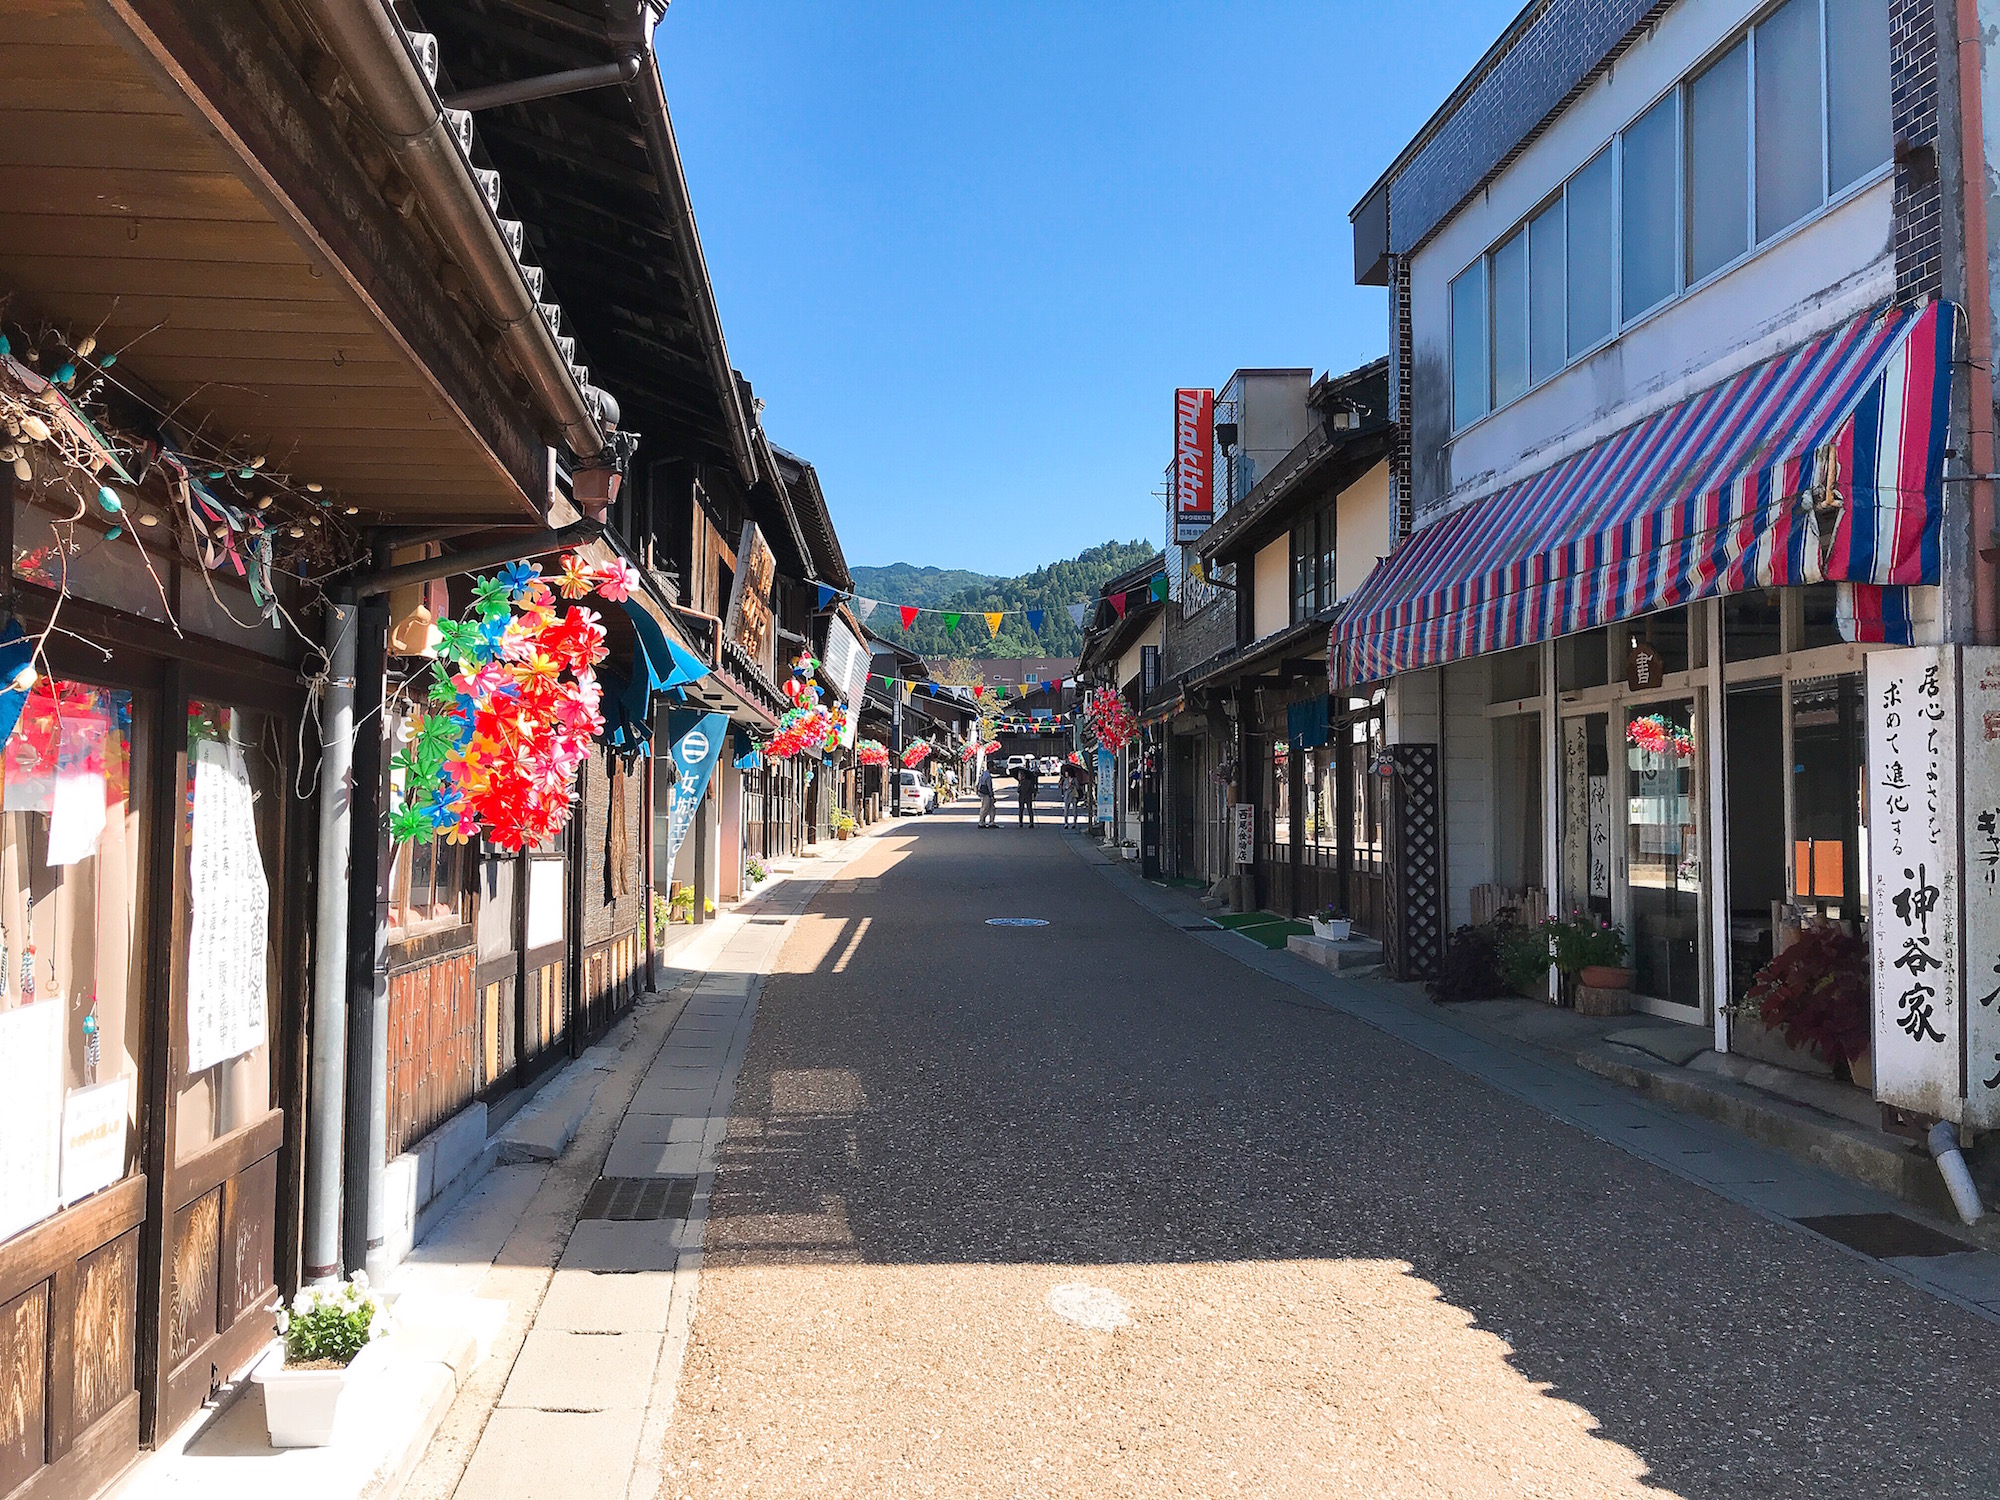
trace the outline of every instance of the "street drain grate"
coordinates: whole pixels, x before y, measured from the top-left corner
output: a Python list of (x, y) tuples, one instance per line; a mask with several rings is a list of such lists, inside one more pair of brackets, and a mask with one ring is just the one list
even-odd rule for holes
[(579, 1218), (625, 1222), (685, 1219), (690, 1211), (695, 1182), (693, 1178), (634, 1177), (601, 1177), (591, 1186)]
[(1973, 1245), (1937, 1231), (1909, 1218), (1893, 1213), (1854, 1213), (1798, 1218), (1797, 1223), (1873, 1258), (1932, 1257), (1953, 1254), (1975, 1249)]

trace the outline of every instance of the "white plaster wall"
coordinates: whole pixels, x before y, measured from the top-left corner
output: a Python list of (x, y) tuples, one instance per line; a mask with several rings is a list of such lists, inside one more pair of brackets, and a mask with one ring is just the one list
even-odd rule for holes
[(1432, 668), (1401, 674), (1391, 678), (1387, 686), (1385, 704), (1385, 742), (1391, 745), (1407, 743), (1436, 743), (1439, 726), (1438, 669)]
[(1740, 29), (1759, 7), (1755, 0), (1685, 0), (1672, 8), (1480, 195), (1448, 222), (1411, 262), (1414, 399), (1413, 465), (1419, 523), (1551, 464), (1653, 412), (1816, 335), (1895, 293), (1890, 182), (1885, 172), (1693, 293), (1683, 293), (1595, 354), (1450, 438), (1448, 282), (1520, 221), (1630, 122)]
[(1116, 685), (1121, 689), (1139, 675), (1142, 669), (1142, 648), (1147, 645), (1158, 646), (1161, 642), (1161, 629), (1157, 622), (1152, 628), (1144, 632), (1118, 659)]
[(1254, 560), (1253, 627), (1256, 638), (1260, 639), (1290, 624), (1290, 535), (1283, 535), (1260, 550)]
[(1392, 550), (1389, 464), (1385, 462), (1375, 466), (1340, 494), (1336, 502), (1336, 597), (1345, 598), (1361, 585), (1377, 562)]

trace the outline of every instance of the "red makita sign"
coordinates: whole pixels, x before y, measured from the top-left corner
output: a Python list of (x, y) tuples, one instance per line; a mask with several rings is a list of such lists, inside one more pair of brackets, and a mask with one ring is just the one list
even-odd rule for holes
[(1175, 396), (1175, 451), (1174, 474), (1176, 544), (1195, 541), (1213, 520), (1213, 442), (1214, 392), (1210, 389), (1177, 389)]

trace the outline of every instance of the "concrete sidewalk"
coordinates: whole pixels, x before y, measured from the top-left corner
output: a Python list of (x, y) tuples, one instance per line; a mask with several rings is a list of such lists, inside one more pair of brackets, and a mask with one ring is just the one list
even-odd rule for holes
[[(1288, 952), (1275, 951), (1207, 923), (1207, 913), (1187, 894), (1151, 883), (1083, 837), (1064, 840), (1074, 852), (1142, 908), (1214, 950), (1291, 988), (1307, 1003), (1336, 1009), (1470, 1075), (1561, 1122), (1768, 1218), (1816, 1236), (1986, 1321), (2000, 1323), (2000, 1254), (1977, 1243), (1988, 1236), (1934, 1216), (1903, 1199), (1803, 1161), (1723, 1124), (1685, 1112), (1586, 1068), (1564, 1055), (1481, 1024), (1475, 1015), (1431, 1003), (1418, 988), (1377, 977), (1341, 976)], [(1892, 1254), (1907, 1246), (1921, 1253)]]

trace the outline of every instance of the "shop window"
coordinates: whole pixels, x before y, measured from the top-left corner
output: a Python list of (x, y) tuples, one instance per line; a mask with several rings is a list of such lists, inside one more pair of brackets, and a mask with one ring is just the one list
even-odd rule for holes
[(1881, 61), (1891, 54), (1886, 0), (1825, 0), (1829, 170), (1829, 190), (1837, 193), (1892, 157), (1894, 144), (1890, 94)]
[(1534, 645), (1497, 653), (1492, 658), (1491, 701), (1496, 703), (1538, 697), (1541, 691), (1541, 647)]
[(1781, 808), (1785, 789), (1782, 690), (1775, 682), (1730, 689), (1725, 700), (1726, 763), (1725, 768), (1730, 914), (1729, 988), (1732, 1003), (1741, 1003), (1756, 975), (1775, 953), (1774, 940), (1779, 911), (1786, 900), (1784, 821), (1773, 812)]
[(1726, 597), (1723, 601), (1723, 650), (1726, 663), (1777, 656), (1782, 650), (1782, 595), (1778, 589), (1762, 589)]
[(1495, 881), (1513, 893), (1543, 888), (1543, 764), (1540, 715), (1523, 713), (1494, 721), (1494, 750)]
[(144, 905), (139, 888), (148, 735), (128, 692), (71, 681), (43, 679), (31, 692), (0, 756), (0, 1129), (6, 1133), (5, 1176), (0, 1181), (0, 1239), (5, 1239), (123, 1178), (137, 1167), (140, 1072), (147, 1045), (142, 934)]
[(1757, 236), (1760, 242), (1799, 220), (1822, 200), (1824, 170), (1819, 112), (1799, 107), (1801, 102), (1819, 95), (1821, 69), (1818, 0), (1789, 0), (1754, 29), (1756, 129), (1755, 155)]
[(1487, 369), (1487, 312), (1485, 279), (1486, 263), (1482, 257), (1452, 282), (1449, 290), (1452, 331), (1453, 389), (1453, 428), (1462, 427), (1484, 415), (1489, 407)]
[(1604, 686), (1609, 680), (1608, 661), (1609, 629), (1601, 628), (1561, 637), (1556, 646), (1558, 691), (1566, 693)]
[(453, 925), (467, 920), (464, 847), (437, 836), (429, 839), (408, 841), (398, 846), (391, 884), (388, 924), (397, 936), (410, 936), (417, 932)]
[(1838, 585), (1828, 583), (1804, 586), (1796, 590), (1800, 609), (1798, 639), (1793, 649), (1800, 651), (1846, 644), (1838, 624), (1837, 611)]
[(1639, 994), (1697, 1010), (1702, 1004), (1701, 955), (1701, 893), (1703, 866), (1697, 778), (1697, 742), (1692, 699), (1679, 699), (1629, 710), (1623, 717), (1626, 808), (1626, 861), (1631, 961)]
[(1660, 669), (1663, 674), (1685, 672), (1692, 666), (1689, 610), (1677, 608), (1635, 619), (1623, 627), (1627, 650), (1642, 645), (1649, 647), (1660, 656)]
[(1496, 406), (1512, 400), (1529, 388), (1528, 234), (1525, 226), (1493, 251), (1491, 262), (1493, 399)]
[(1282, 730), (1271, 738), (1271, 749), (1266, 761), (1265, 799), (1267, 839), (1274, 845), (1287, 846), (1292, 842), (1289, 761), (1294, 752), (1281, 736)]
[(1859, 673), (1798, 681), (1792, 685), (1792, 778), (1793, 819), (1792, 882), (1794, 900), (1803, 908), (1857, 927), (1865, 921), (1867, 904), (1861, 846), (1865, 836), (1865, 717)]
[(1310, 757), (1304, 770), (1307, 805), (1305, 812), (1305, 839), (1308, 844), (1317, 847), (1333, 847), (1336, 842), (1335, 818), (1337, 805), (1335, 747), (1329, 743), (1304, 752)]
[(1353, 825), (1352, 835), (1357, 871), (1378, 872), (1382, 863), (1385, 814), (1386, 780), (1375, 772), (1375, 766), (1385, 747), (1385, 726), (1379, 712), (1350, 725), (1352, 748), (1350, 766)]
[(1623, 252), (1622, 313), (1628, 322), (1666, 300), (1678, 289), (1677, 180), (1678, 93), (1669, 93), (1621, 134), (1621, 243)]
[(1561, 369), (1565, 361), (1564, 230), (1564, 209), (1560, 198), (1529, 223), (1529, 356), (1531, 381), (1539, 381)]
[(282, 814), (288, 792), (283, 759), (285, 741), (274, 716), (212, 700), (191, 700), (188, 706), (185, 823), (177, 904), (190, 935), (175, 960), (187, 1014), (186, 1072), (177, 1108), (177, 1157), (183, 1161), (221, 1137), (261, 1119), (274, 1105), (270, 1048), (279, 987), (277, 930)]
[(1573, 177), (1565, 190), (1567, 229), (1566, 244), (1568, 353), (1574, 359), (1609, 338), (1615, 326), (1615, 258), (1612, 157), (1608, 147)]
[(1686, 155), (1687, 280), (1695, 283), (1743, 254), (1749, 246), (1748, 197), (1748, 39), (1739, 42), (1687, 86)]

